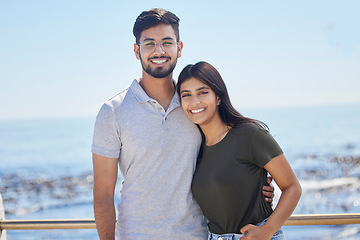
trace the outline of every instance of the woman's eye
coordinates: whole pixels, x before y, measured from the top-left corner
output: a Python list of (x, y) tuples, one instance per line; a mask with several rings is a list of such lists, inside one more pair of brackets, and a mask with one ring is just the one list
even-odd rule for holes
[(204, 95), (208, 94), (208, 91), (203, 91), (198, 94), (200, 95)]
[(190, 96), (190, 94), (184, 94), (180, 97), (184, 98)]

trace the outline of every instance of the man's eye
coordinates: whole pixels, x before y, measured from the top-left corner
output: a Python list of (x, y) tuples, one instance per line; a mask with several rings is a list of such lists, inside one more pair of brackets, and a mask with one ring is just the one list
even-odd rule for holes
[(169, 41), (165, 41), (161, 43), (163, 44), (161, 45), (166, 46), (170, 46), (174, 43)]
[(203, 91), (198, 94), (200, 95), (204, 95), (208, 94), (208, 91)]
[(147, 42), (143, 44), (145, 48), (146, 47), (151, 47), (155, 46), (155, 43), (153, 42)]
[(183, 94), (181, 97), (183, 98), (188, 97), (191, 95), (189, 94)]

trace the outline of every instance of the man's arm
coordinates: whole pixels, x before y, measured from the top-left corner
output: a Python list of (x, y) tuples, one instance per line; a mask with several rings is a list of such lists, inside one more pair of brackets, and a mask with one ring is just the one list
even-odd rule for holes
[(96, 226), (99, 236), (101, 240), (115, 240), (115, 232), (116, 216), (114, 204), (114, 195), (118, 172), (117, 158), (110, 158), (95, 154), (93, 154), (93, 163), (94, 185), (93, 193), (94, 201), (94, 211)]
[(272, 184), (272, 180), (273, 180), (271, 176), (267, 177), (267, 180), (268, 186), (264, 186), (263, 188), (263, 192), (265, 199), (265, 201), (271, 204), (272, 207), (273, 203), (274, 193), (274, 188)]

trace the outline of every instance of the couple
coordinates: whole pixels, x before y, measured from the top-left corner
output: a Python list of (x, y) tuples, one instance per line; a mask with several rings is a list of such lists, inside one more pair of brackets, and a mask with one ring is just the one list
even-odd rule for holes
[[(121, 192), (121, 200), (118, 207), (117, 235), (118, 239), (256, 239), (285, 239), (280, 228), (294, 210), (301, 194), (301, 188), (290, 166), (279, 147), (266, 129), (266, 125), (259, 121), (243, 117), (231, 105), (224, 82), (215, 68), (205, 62), (189, 65), (181, 72), (176, 86), (173, 78), (173, 71), (182, 52), (183, 45), (179, 37), (179, 19), (171, 12), (161, 9), (154, 9), (141, 13), (135, 23), (133, 31), (136, 41), (134, 48), (135, 56), (142, 64), (142, 77), (133, 81), (130, 87), (111, 99), (103, 105), (97, 116), (92, 144), (94, 179), (94, 210), (97, 230), (101, 239), (114, 239), (116, 220), (114, 202), (114, 193), (119, 167), (124, 179)], [(271, 207), (273, 188), (267, 185), (267, 171), (271, 174), (282, 191), (279, 203), (273, 212)]]

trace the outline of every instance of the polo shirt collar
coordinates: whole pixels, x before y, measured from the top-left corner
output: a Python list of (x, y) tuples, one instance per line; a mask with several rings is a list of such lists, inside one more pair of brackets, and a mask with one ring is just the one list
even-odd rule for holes
[[(140, 78), (138, 79), (134, 79), (133, 83), (131, 84), (130, 88), (135, 97), (138, 101), (138, 102), (143, 103), (154, 100), (147, 95), (147, 94), (139, 84)], [(175, 92), (175, 94), (173, 97), (169, 107), (175, 108), (176, 107), (180, 106), (180, 98), (177, 92)]]
[(177, 92), (176, 90), (175, 93), (175, 94), (172, 99), (170, 105), (168, 109), (168, 111), (172, 111), (171, 110), (176, 108), (180, 106), (181, 105), (180, 101), (180, 97)]
[(135, 97), (138, 101), (139, 102), (147, 102), (151, 100), (152, 100), (146, 93), (140, 85), (139, 83), (140, 79), (135, 79), (131, 85), (130, 88)]

